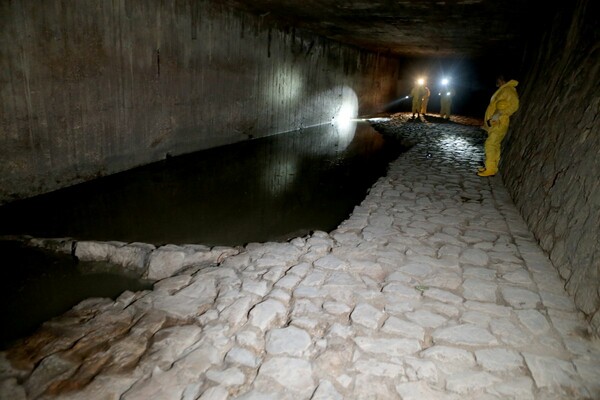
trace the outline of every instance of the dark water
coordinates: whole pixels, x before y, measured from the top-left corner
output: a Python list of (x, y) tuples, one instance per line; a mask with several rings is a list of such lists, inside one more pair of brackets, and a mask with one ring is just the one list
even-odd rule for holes
[(151, 288), (150, 282), (145, 282), (134, 276), (129, 276), (108, 265), (91, 265), (87, 263), (77, 263), (71, 256), (25, 247), (20, 242), (0, 241), (0, 254), (2, 254), (2, 278), (0, 284), (0, 348), (5, 348), (12, 340), (32, 333), (41, 323), (65, 312), (84, 299), (92, 297), (105, 297), (116, 298), (125, 290), (137, 291)]
[(234, 245), (272, 240), (283, 240), (315, 230), (332, 230), (351, 213), (354, 206), (364, 198), (369, 187), (385, 172), (390, 161), (398, 157), (404, 149), (392, 138), (382, 136), (365, 123), (359, 123), (354, 132), (343, 132), (328, 124), (323, 126), (230, 145), (173, 158), (129, 171), (8, 205), (0, 208), (0, 234), (27, 234), (39, 237), (71, 237), (76, 239), (134, 241), (161, 244), (203, 243), (209, 245)]
[[(390, 136), (383, 137), (364, 122), (349, 132), (342, 132), (330, 125), (226, 146), (168, 160), (0, 207), (0, 234), (27, 234), (37, 237), (71, 237), (76, 239), (138, 241), (156, 244), (173, 243), (201, 243), (211, 245), (234, 245), (273, 240), (283, 240), (317, 230), (332, 230), (351, 213), (355, 205), (360, 203), (373, 183), (386, 173), (389, 162), (398, 157), (404, 149)], [(0, 241), (0, 252), (3, 258), (0, 309), (1, 332), (0, 343), (2, 348), (13, 339), (32, 333), (39, 324), (68, 310), (82, 300), (91, 297), (116, 297), (125, 290), (135, 291), (148, 288), (149, 284), (110, 268), (93, 269), (71, 257), (24, 247), (16, 242)]]

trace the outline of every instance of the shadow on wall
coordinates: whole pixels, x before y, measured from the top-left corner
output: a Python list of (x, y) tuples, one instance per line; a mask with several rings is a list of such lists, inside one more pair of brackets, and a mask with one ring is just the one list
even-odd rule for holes
[(331, 121), (334, 115), (315, 118), (337, 110), (338, 96), (345, 97), (343, 85), (353, 89), (365, 113), (390, 100), (395, 88), (398, 63), (396, 59), (342, 45), (297, 29), (292, 32), (268, 25), (259, 17), (232, 10), (224, 2), (194, 1), (194, 11), (190, 13), (189, 2), (169, 2), (150, 0), (142, 2), (97, 2), (96, 7), (83, 7), (76, 2), (15, 0), (0, 3), (0, 42), (4, 43), (0, 81), (6, 84), (0, 95), (0, 129), (4, 134), (0, 136), (0, 203), (35, 195), (164, 159), (166, 154), (174, 156)]
[(577, 306), (591, 321), (596, 335), (600, 337), (600, 247), (597, 242), (600, 235), (600, 137), (599, 133), (600, 79), (598, 33), (598, 1), (579, 0), (574, 2), (561, 2), (561, 6), (548, 19), (549, 23), (542, 40), (531, 43), (527, 63), (530, 68), (520, 86), (521, 105), (506, 139), (502, 165), (503, 178), (516, 204), (534, 234), (565, 282), (565, 287), (574, 298)]

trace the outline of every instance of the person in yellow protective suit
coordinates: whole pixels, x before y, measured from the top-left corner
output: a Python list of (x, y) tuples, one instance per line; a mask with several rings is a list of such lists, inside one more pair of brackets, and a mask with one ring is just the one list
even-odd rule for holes
[(419, 116), (420, 114), (422, 103), (422, 99), (424, 95), (424, 81), (420, 78), (416, 83), (414, 87), (412, 88), (410, 96), (412, 97), (412, 116), (414, 119), (415, 115)]
[(440, 100), (441, 106), (440, 113), (440, 117), (445, 119), (449, 119), (451, 114), (451, 110), (452, 98), (454, 94), (452, 90), (450, 89), (443, 89), (445, 90), (440, 93), (441, 98)]
[(430, 97), (430, 91), (428, 87), (426, 85), (424, 88), (424, 93), (422, 98), (421, 109), (421, 114), (425, 115), (427, 111), (428, 102)]
[(497, 81), (498, 90), (493, 95), (485, 113), (484, 124), (483, 129), (487, 131), (488, 136), (485, 145), (485, 166), (479, 169), (478, 175), (483, 177), (496, 175), (498, 169), (498, 164), (500, 160), (501, 144), (507, 132), (509, 125), (510, 116), (516, 112), (519, 106), (519, 100), (516, 88), (518, 82), (514, 80), (506, 82), (503, 77), (499, 77)]

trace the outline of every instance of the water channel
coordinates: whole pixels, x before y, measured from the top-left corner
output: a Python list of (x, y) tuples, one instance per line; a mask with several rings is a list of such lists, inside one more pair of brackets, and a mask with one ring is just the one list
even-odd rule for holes
[[(317, 230), (329, 231), (345, 220), (378, 178), (385, 175), (388, 164), (405, 150), (394, 138), (377, 133), (368, 123), (356, 123), (349, 129), (340, 129), (330, 124), (211, 149), (173, 158), (0, 207), (0, 235), (26, 235), (57, 238), (68, 237), (80, 240), (143, 242), (157, 245), (166, 244), (242, 245), (249, 242), (282, 241)], [(90, 273), (72, 258), (29, 249), (12, 242), (1, 243), (8, 270), (0, 309), (2, 321), (13, 321), (14, 329), (4, 327), (3, 340), (21, 335), (41, 322), (66, 311), (82, 299), (93, 296), (115, 298), (124, 290), (138, 290), (148, 285), (108, 268)]]

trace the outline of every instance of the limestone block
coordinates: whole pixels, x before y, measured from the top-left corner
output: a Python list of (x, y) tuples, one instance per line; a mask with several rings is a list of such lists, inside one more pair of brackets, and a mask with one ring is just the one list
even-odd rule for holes
[(179, 275), (164, 279), (154, 284), (153, 290), (167, 293), (171, 295), (185, 287), (188, 286), (192, 279), (191, 275), (183, 274), (185, 275)]
[(172, 296), (165, 296), (158, 293), (152, 295), (154, 308), (163, 311), (172, 316), (179, 319), (184, 319), (199, 316), (214, 304), (217, 291), (215, 280), (211, 278), (207, 279), (198, 279)]
[(250, 297), (243, 297), (238, 299), (230, 305), (223, 310), (220, 314), (220, 318), (228, 323), (229, 326), (233, 329), (240, 327), (247, 321), (248, 312), (254, 303)]
[(38, 247), (50, 250), (55, 252), (67, 254), (71, 254), (74, 246), (77, 242), (75, 240), (68, 238), (32, 238), (27, 242), (31, 246)]
[(331, 382), (327, 380), (321, 380), (315, 392), (311, 398), (311, 400), (343, 400), (344, 397), (339, 393)]
[(514, 308), (517, 309), (533, 309), (537, 307), (541, 302), (539, 295), (529, 290), (516, 287), (504, 286), (500, 289), (503, 296), (504, 300)]
[(396, 378), (404, 375), (404, 370), (403, 366), (395, 363), (385, 362), (379, 361), (372, 359), (358, 359), (354, 364), (352, 368), (356, 371), (362, 374), (376, 376), (381, 377)]
[(501, 382), (488, 389), (488, 393), (497, 394), (502, 399), (506, 398), (524, 400), (534, 400), (534, 384), (531, 378), (527, 377), (516, 377), (507, 382)]
[(256, 281), (251, 279), (244, 279), (242, 286), (242, 290), (243, 290), (249, 293), (254, 294), (260, 297), (264, 297), (269, 291), (269, 286), (267, 281), (261, 280)]
[(533, 283), (531, 278), (529, 274), (526, 270), (521, 269), (516, 271), (506, 273), (502, 275), (502, 278), (511, 283), (522, 285), (529, 285)]
[(301, 356), (309, 349), (312, 343), (311, 337), (305, 330), (297, 328), (296, 326), (290, 326), (280, 329), (274, 329), (268, 332), (266, 338), (266, 349), (267, 353), (274, 355)]
[(538, 335), (544, 334), (549, 331), (550, 327), (548, 321), (545, 316), (536, 310), (519, 310), (516, 312), (520, 322), (532, 333)]
[(496, 278), (496, 272), (493, 268), (477, 267), (465, 267), (463, 273), (464, 277), (469, 278), (474, 278), (479, 280), (494, 281)]
[(229, 391), (225, 387), (221, 386), (214, 386), (204, 391), (198, 400), (227, 400), (229, 396)]
[(341, 302), (328, 301), (323, 303), (323, 309), (330, 314), (335, 315), (344, 315), (348, 314), (353, 310), (350, 306), (346, 304)]
[(424, 277), (432, 273), (432, 269), (430, 265), (422, 263), (411, 262), (402, 266), (400, 269), (401, 272), (410, 276)]
[(460, 322), (473, 324), (479, 326), (483, 328), (487, 328), (492, 317), (490, 314), (485, 313), (478, 311), (465, 311), (460, 318)]
[(464, 280), (463, 287), (463, 295), (466, 299), (492, 303), (496, 304), (496, 292), (498, 285), (492, 282), (469, 278)]
[(438, 384), (438, 371), (436, 366), (434, 362), (414, 357), (405, 357), (404, 359), (406, 375), (410, 381), (424, 381), (428, 383), (434, 384)]
[(287, 290), (291, 290), (293, 288), (298, 284), (301, 279), (299, 276), (292, 273), (288, 274), (287, 274), (277, 281), (274, 286), (282, 288)]
[(259, 359), (250, 351), (240, 347), (233, 347), (226, 355), (225, 361), (236, 364), (251, 368), (256, 368), (259, 364)]
[(302, 359), (287, 357), (274, 357), (264, 362), (259, 370), (256, 381), (259, 386), (273, 387), (267, 381), (273, 381), (280, 385), (281, 387), (296, 393), (300, 398), (307, 398), (312, 394), (315, 389), (316, 385), (312, 376), (312, 365), (307, 361)]
[(489, 260), (489, 255), (484, 251), (479, 249), (471, 248), (463, 251), (458, 260), (462, 263), (474, 265), (479, 266), (484, 266), (488, 264)]
[(435, 343), (442, 342), (457, 345), (473, 346), (490, 345), (494, 345), (498, 344), (497, 339), (488, 331), (475, 325), (469, 324), (463, 324), (445, 328), (440, 328), (433, 332), (432, 336)]
[(466, 370), (454, 374), (446, 378), (446, 387), (449, 391), (461, 394), (465, 394), (490, 387), (494, 384), (501, 381), (501, 379), (487, 372), (470, 371)]
[(475, 301), (468, 301), (464, 303), (468, 309), (485, 313), (496, 316), (505, 317), (509, 317), (511, 314), (511, 307), (501, 306), (496, 304), (490, 303), (486, 303)]
[(298, 276), (303, 278), (308, 272), (311, 268), (311, 266), (307, 263), (301, 263), (292, 267), (288, 272), (289, 273), (294, 274)]
[(423, 341), (425, 332), (422, 327), (414, 323), (402, 320), (396, 317), (389, 317), (385, 322), (381, 330), (384, 332), (402, 336), (407, 338), (411, 338)]
[(437, 328), (447, 322), (447, 318), (435, 313), (425, 310), (417, 310), (413, 312), (406, 313), (406, 318), (425, 328)]
[[(52, 383), (64, 380), (73, 375), (79, 366), (79, 363), (67, 359), (56, 353), (44, 358), (31, 374), (24, 385), (28, 395), (28, 397), (35, 398), (42, 394)], [(18, 394), (18, 389), (14, 391)]]
[(26, 400), (27, 396), (24, 388), (19, 385), (16, 378), (10, 378), (8, 379), (0, 380), (0, 398), (4, 399), (19, 400)]
[(421, 400), (425, 399), (432, 400), (460, 400), (460, 396), (437, 390), (431, 388), (429, 384), (420, 380), (419, 382), (407, 382), (396, 385), (396, 389), (402, 400)]
[(423, 292), (424, 296), (431, 299), (446, 303), (460, 304), (464, 301), (462, 297), (456, 295), (448, 291), (443, 290), (435, 288), (431, 288)]
[(385, 355), (389, 357), (401, 357), (406, 355), (413, 354), (421, 350), (421, 346), (418, 340), (412, 339), (397, 338), (393, 339), (368, 337), (364, 336), (354, 337), (354, 341), (361, 350), (367, 353)]
[(164, 371), (170, 368), (172, 363), (179, 359), (184, 352), (200, 339), (202, 331), (200, 327), (193, 325), (186, 325), (182, 326), (176, 326), (162, 329), (155, 334), (153, 338), (153, 343), (141, 363), (151, 371), (156, 365)]
[(124, 400), (163, 399), (174, 398), (181, 399), (186, 391), (190, 391), (190, 385), (198, 384), (198, 377), (193, 375), (189, 370), (184, 369), (176, 365), (166, 371), (159, 368), (155, 368), (150, 375), (143, 379), (138, 380), (121, 398)]
[(148, 264), (148, 270), (145, 276), (149, 279), (158, 280), (172, 276), (178, 271), (183, 268), (184, 264), (183, 263), (187, 253), (182, 249), (172, 249), (165, 246), (154, 251), (150, 256)]
[(219, 384), (226, 387), (237, 386), (242, 385), (245, 381), (246, 378), (244, 373), (240, 369), (236, 367), (232, 367), (224, 370), (208, 370), (205, 374), (206, 378)]
[(182, 265), (185, 266), (195, 265), (218, 264), (228, 258), (239, 254), (239, 249), (235, 248), (221, 246), (217, 246), (210, 249), (206, 246), (198, 245), (187, 245), (183, 247), (185, 255)]
[(277, 320), (282, 318), (287, 314), (287, 310), (281, 302), (272, 299), (268, 299), (263, 302), (256, 305), (250, 312), (250, 323), (263, 331), (267, 330), (275, 324)]
[(353, 393), (355, 399), (391, 399), (395, 398), (395, 394), (391, 385), (385, 384), (390, 381), (390, 378), (376, 376), (364, 374), (357, 374), (355, 378)]
[(386, 294), (392, 294), (396, 296), (400, 296), (409, 299), (419, 299), (421, 296), (420, 292), (415, 289), (414, 287), (410, 287), (402, 283), (398, 282), (390, 282), (384, 286), (382, 292)]
[(328, 255), (319, 259), (314, 262), (314, 266), (320, 268), (327, 270), (340, 270), (345, 269), (349, 266), (346, 262), (337, 257), (333, 255)]
[(588, 396), (587, 390), (579, 383), (578, 375), (572, 363), (558, 358), (527, 353), (522, 353), (528, 368), (530, 370), (536, 385), (540, 389), (548, 389), (554, 393), (561, 393), (565, 395), (575, 395), (576, 398), (584, 398)]
[(384, 317), (384, 313), (369, 304), (365, 303), (360, 303), (354, 309), (350, 316), (352, 322), (366, 327), (372, 329), (376, 329), (382, 321)]
[(79, 260), (84, 261), (104, 261), (108, 259), (110, 253), (116, 248), (115, 245), (110, 244), (106, 242), (86, 241), (77, 241), (75, 249), (75, 255)]
[(492, 372), (508, 372), (512, 370), (515, 370), (523, 366), (523, 359), (520, 354), (513, 350), (500, 348), (495, 348), (491, 349), (483, 349), (475, 351), (475, 355), (478, 364), (482, 366), (486, 370)]
[(421, 352), (422, 357), (435, 362), (436, 366), (442, 371), (447, 374), (463, 370), (475, 366), (475, 359), (472, 353), (466, 350), (454, 347), (435, 345)]
[(141, 275), (145, 272), (148, 258), (155, 248), (153, 245), (140, 243), (133, 243), (119, 247), (115, 247), (108, 253), (108, 261), (115, 264), (123, 266), (125, 268), (132, 270)]

